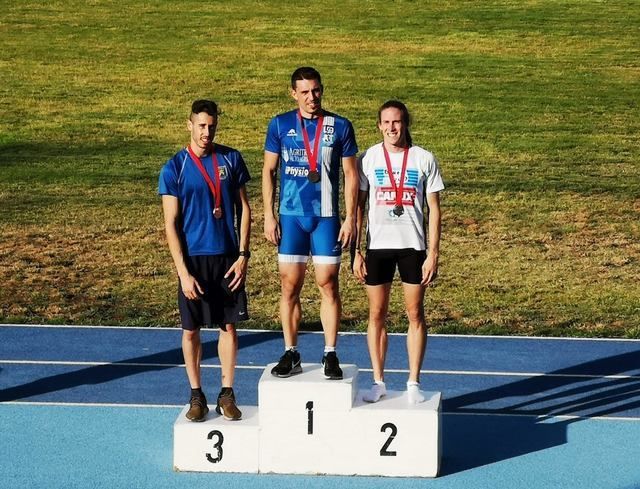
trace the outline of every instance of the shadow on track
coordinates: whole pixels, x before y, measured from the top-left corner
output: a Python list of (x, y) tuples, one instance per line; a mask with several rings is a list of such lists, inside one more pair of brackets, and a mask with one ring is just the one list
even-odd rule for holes
[[(457, 396), (443, 402), (444, 414), (442, 418), (443, 454), (442, 475), (459, 472), (560, 445), (566, 443), (568, 425), (588, 417), (622, 415), (628, 411), (640, 408), (640, 350), (582, 363), (548, 373), (543, 376), (531, 377), (502, 385)], [(570, 418), (553, 418), (556, 416), (573, 416)], [(513, 397), (518, 401), (509, 402)]]
[[(0, 402), (23, 400), (52, 392), (64, 390), (84, 385), (102, 384), (115, 380), (149, 371), (160, 371), (180, 367), (184, 362), (181, 348), (175, 348), (167, 351), (126, 359), (103, 365), (93, 366), (61, 374), (46, 377), (21, 385), (0, 390)], [(263, 332), (238, 336), (238, 350), (272, 340), (274, 336), (272, 332)], [(203, 342), (203, 360), (217, 358), (217, 340)]]

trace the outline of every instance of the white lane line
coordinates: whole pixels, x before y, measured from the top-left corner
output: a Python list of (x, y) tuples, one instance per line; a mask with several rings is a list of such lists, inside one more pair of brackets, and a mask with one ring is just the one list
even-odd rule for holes
[[(0, 360), (0, 364), (35, 365), (73, 366), (88, 367), (103, 366), (126, 367), (142, 367), (165, 368), (173, 368), (175, 367), (184, 368), (186, 364), (168, 363), (146, 363), (124, 362), (100, 362), (78, 361), (48, 361), (26, 360)], [(257, 365), (253, 366), (249, 365), (243, 366), (237, 365), (236, 369), (263, 369), (267, 366), (261, 366)], [(220, 365), (203, 364), (200, 368), (221, 368)]]
[(534, 418), (542, 424), (552, 424), (557, 421), (587, 420), (608, 421), (619, 421), (640, 422), (640, 417), (598, 416), (560, 415), (512, 413), (498, 413), (476, 412), (466, 412), (462, 411), (452, 412), (443, 411), (442, 414), (448, 416), (481, 416), (504, 417), (517, 417)]
[[(640, 379), (640, 375), (608, 375), (586, 374), (564, 374), (533, 372), (485, 371), (443, 370), (421, 370), (421, 374), (444, 375), (490, 376), (505, 377), (521, 377), (530, 378), (534, 377), (555, 378), (612, 379)], [(110, 362), (63, 361), (27, 360), (0, 360), (0, 364), (69, 366), (90, 367), (101, 366), (155, 368), (184, 368), (185, 364), (161, 363)], [(236, 369), (257, 370), (264, 370), (267, 365), (237, 365)], [(408, 369), (385, 369), (385, 373), (408, 373)], [(204, 369), (208, 368), (219, 369), (221, 365), (204, 364), (200, 367)], [(372, 368), (359, 368), (359, 372), (372, 372)]]
[(183, 408), (186, 404), (177, 405), (169, 404), (164, 405), (162, 404), (137, 404), (115, 403), (88, 403), (72, 402), (28, 401), (5, 401), (0, 402), (0, 406), (5, 405), (32, 405), (30, 406), (39, 405), (49, 406), (78, 407), (114, 407), (121, 408), (119, 407), (128, 408)]
[[(599, 416), (589, 417), (591, 416), (537, 414), (515, 413), (498, 413), (476, 412), (472, 411), (466, 412), (462, 411), (454, 412), (443, 411), (442, 414), (448, 416), (520, 417), (537, 419), (540, 423), (551, 424), (557, 421), (588, 420), (611, 421), (640, 422), (640, 417)], [(44, 406), (75, 407), (102, 407), (125, 408), (175, 409), (182, 409), (187, 404), (138, 404), (116, 403), (95, 403), (36, 401), (4, 401), (0, 403), (0, 409), (5, 405)]]
[[(444, 334), (430, 333), (429, 336), (447, 338), (458, 338), (521, 340), (543, 340), (566, 341), (622, 342), (635, 342), (640, 343), (640, 339), (616, 338), (563, 337), (527, 336), (487, 335)], [(84, 329), (145, 330), (150, 332), (159, 331), (166, 331), (181, 332), (181, 328), (177, 327), (157, 326), (113, 326), (91, 325), (71, 325), (67, 324), (59, 325), (32, 324), (1, 323), (0, 328), (5, 327), (37, 328)], [(273, 333), (271, 334), (282, 336), (282, 331), (278, 330), (252, 329), (238, 329), (238, 333)], [(366, 336), (366, 332), (339, 332), (340, 336), (347, 336), (351, 335)], [(324, 331), (302, 331), (299, 333), (304, 335), (308, 334), (324, 335)], [(203, 329), (204, 333), (216, 333), (217, 329)], [(391, 336), (406, 336), (406, 333), (387, 333)]]

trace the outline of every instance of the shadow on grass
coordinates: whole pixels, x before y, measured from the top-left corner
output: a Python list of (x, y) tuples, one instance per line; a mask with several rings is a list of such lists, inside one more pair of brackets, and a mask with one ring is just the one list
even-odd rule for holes
[[(637, 350), (575, 365), (548, 373), (542, 376), (532, 377), (446, 399), (443, 403), (444, 414), (442, 418), (443, 454), (442, 475), (451, 474), (531, 453), (567, 443), (567, 429), (570, 424), (591, 417), (622, 415), (640, 407), (640, 376), (632, 374), (640, 368), (640, 350)], [(518, 402), (507, 402), (514, 397)]]
[[(150, 371), (162, 371), (178, 367), (184, 364), (181, 347), (166, 351), (117, 361), (109, 364), (93, 366), (74, 371), (41, 378), (32, 382), (2, 390), (0, 390), (0, 402), (23, 400), (33, 397), (85, 385), (105, 384), (112, 381)], [(270, 332), (255, 333), (238, 336), (238, 349), (248, 348), (264, 342), (273, 340), (274, 334)], [(217, 340), (204, 342), (202, 360), (217, 358)]]

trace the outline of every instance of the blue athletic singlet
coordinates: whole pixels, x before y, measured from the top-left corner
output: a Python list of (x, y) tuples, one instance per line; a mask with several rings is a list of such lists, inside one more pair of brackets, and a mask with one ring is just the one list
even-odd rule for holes
[[(239, 211), (234, 204), (237, 190), (251, 179), (241, 154), (237, 150), (215, 143), (214, 148), (218, 161), (222, 200), (223, 218), (217, 219), (213, 216), (214, 200), (210, 189), (196, 165), (190, 157), (186, 148), (180, 151), (165, 163), (160, 173), (158, 191), (159, 195), (171, 195), (177, 197), (180, 203), (182, 219), (182, 228), (186, 241), (186, 248), (188, 256), (230, 254), (238, 250), (238, 240), (235, 225), (236, 215)], [(212, 155), (200, 158), (210, 177), (213, 178), (213, 166)]]
[[(342, 158), (356, 155), (358, 150), (352, 125), (347, 119), (332, 113), (325, 111), (320, 143), (317, 156), (320, 179), (319, 183), (312, 183), (308, 179), (309, 166), (297, 109), (274, 117), (268, 127), (265, 144), (265, 150), (280, 155), (280, 191), (279, 214), (293, 216), (313, 216), (328, 217), (339, 216), (339, 172)], [(316, 132), (317, 119), (303, 119), (312, 149)]]

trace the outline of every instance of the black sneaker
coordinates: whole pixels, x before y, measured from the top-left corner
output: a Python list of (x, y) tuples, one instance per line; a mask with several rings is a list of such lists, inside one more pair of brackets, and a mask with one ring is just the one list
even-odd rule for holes
[(298, 351), (288, 350), (280, 357), (278, 364), (272, 368), (271, 373), (275, 376), (282, 378), (285, 378), (302, 372), (300, 353)]
[(342, 370), (339, 365), (339, 361), (337, 356), (335, 352), (328, 352), (323, 356), (322, 363), (324, 366), (324, 374), (326, 378), (333, 380), (338, 380), (343, 378), (343, 374)]

